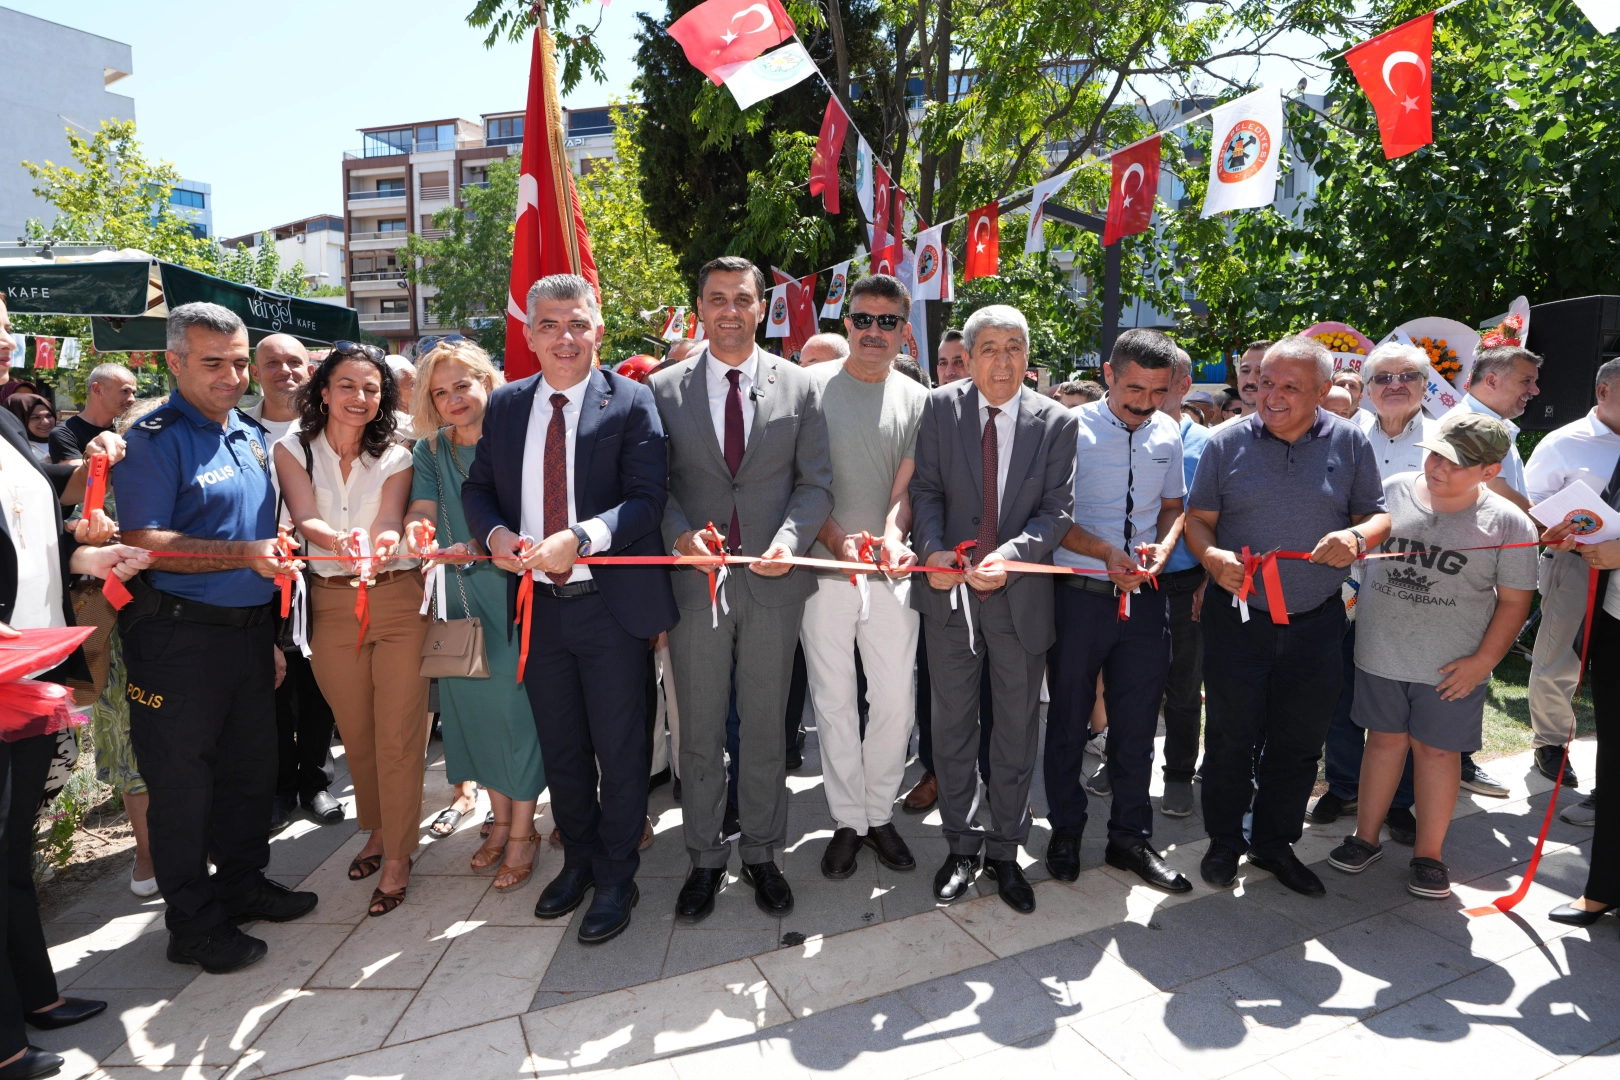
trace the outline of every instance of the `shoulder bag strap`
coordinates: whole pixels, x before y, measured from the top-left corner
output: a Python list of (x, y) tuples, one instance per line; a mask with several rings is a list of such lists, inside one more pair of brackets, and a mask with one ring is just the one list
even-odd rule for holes
[[(434, 470), (440, 513), (440, 519), (443, 524), (445, 533), (451, 543), (455, 543), (444, 496), (442, 467), (437, 454), (434, 454)], [(465, 589), (463, 576), (460, 567), (446, 567), (454, 572), (458, 587), (458, 591), (463, 603), (464, 617), (471, 618), (473, 615)], [(454, 461), (455, 445), (446, 434), (448, 426), (439, 428), (437, 441)], [(448, 620), (448, 612), (437, 612), (438, 619)]]

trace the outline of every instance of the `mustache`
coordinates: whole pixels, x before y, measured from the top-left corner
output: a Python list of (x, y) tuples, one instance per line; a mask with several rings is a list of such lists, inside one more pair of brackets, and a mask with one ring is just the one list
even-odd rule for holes
[(1127, 404), (1122, 403), (1122, 407), (1129, 413), (1134, 416), (1143, 417), (1150, 417), (1158, 410), (1151, 408), (1143, 409)]

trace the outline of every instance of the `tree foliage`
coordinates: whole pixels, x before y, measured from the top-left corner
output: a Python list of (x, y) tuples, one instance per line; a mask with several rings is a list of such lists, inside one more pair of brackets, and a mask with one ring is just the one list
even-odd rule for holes
[(222, 254), (214, 271), (217, 275), (239, 283), (250, 284), (262, 289), (297, 296), (309, 296), (310, 288), (305, 278), (305, 268), (301, 258), (288, 267), (282, 266), (278, 249), (272, 234), (266, 232), (259, 235), (259, 243), (253, 247), (240, 246)]

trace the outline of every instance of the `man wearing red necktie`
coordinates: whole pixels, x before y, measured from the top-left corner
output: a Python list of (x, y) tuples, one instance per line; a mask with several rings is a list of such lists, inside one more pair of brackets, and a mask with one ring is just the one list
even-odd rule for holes
[[(648, 763), (643, 682), (626, 675), (644, 670), (649, 641), (678, 620), (667, 569), (579, 565), (581, 556), (658, 556), (667, 467), (664, 433), (647, 387), (595, 366), (604, 327), (593, 288), (582, 276), (563, 274), (538, 279), (527, 294), (528, 339), (542, 372), (498, 389), (490, 397), (483, 430), (461, 497), (473, 536), (483, 537), (498, 566), (512, 573), (508, 604), (515, 600), (520, 574), (533, 576), (526, 659), (520, 675), (529, 695), (565, 853), (563, 871), (542, 891), (534, 913), (543, 920), (564, 917), (595, 891), (577, 934), (585, 945), (608, 941), (626, 928), (639, 895), (634, 880), (646, 811)], [(513, 837), (535, 830), (532, 822), (513, 822)]]
[(706, 333), (703, 352), (648, 379), (669, 444), (669, 497), (662, 526), (666, 547), (679, 555), (698, 556), (719, 548), (767, 560), (732, 569), (711, 600), (709, 576), (702, 568), (674, 570), (672, 580), (682, 619), (669, 635), (681, 719), (680, 770), (685, 840), (693, 866), (676, 902), (676, 918), (692, 923), (707, 917), (724, 882), (731, 844), (723, 829), (728, 783), (725, 756), (726, 724), (733, 699), (740, 719), (737, 782), (742, 876), (762, 910), (777, 917), (793, 910), (792, 892), (775, 860), (785, 846), (787, 805), (783, 719), (805, 601), (818, 587), (814, 573), (770, 560), (807, 553), (832, 508), (828, 429), (810, 372), (758, 348), (754, 339), (766, 305), (765, 276), (746, 259), (723, 256), (699, 270), (697, 311)]

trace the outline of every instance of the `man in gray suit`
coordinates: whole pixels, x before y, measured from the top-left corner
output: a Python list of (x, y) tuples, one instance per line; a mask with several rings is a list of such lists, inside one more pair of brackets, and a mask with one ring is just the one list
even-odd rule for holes
[[(697, 312), (707, 335), (703, 352), (648, 379), (669, 443), (669, 494), (662, 526), (666, 545), (680, 555), (708, 555), (710, 543), (768, 560), (807, 553), (832, 508), (828, 431), (811, 373), (755, 346), (766, 298), (764, 273), (745, 259), (723, 256), (699, 270)], [(787, 803), (783, 719), (805, 601), (818, 587), (813, 572), (767, 561), (727, 575), (721, 601), (712, 606), (706, 573), (676, 569), (673, 588), (683, 618), (668, 634), (682, 719), (680, 769), (685, 837), (693, 868), (677, 899), (676, 917), (693, 923), (709, 915), (724, 878), (731, 844), (721, 830), (727, 801), (726, 726), (733, 693), (739, 718), (738, 796), (743, 879), (754, 888), (757, 906), (775, 916), (792, 911), (792, 892), (774, 860), (785, 843)]]
[[(1030, 827), (1028, 796), (1040, 740), (1039, 698), (1046, 653), (1055, 640), (1053, 587), (1045, 575), (1009, 573), (1000, 565), (1009, 561), (1048, 563), (1072, 524), (1078, 421), (1058, 404), (1024, 386), (1029, 340), (1026, 319), (1016, 308), (995, 304), (972, 313), (963, 329), (969, 377), (933, 391), (926, 405), (917, 442), (911, 492), (913, 550), (927, 566), (953, 566), (956, 545), (974, 541), (973, 567), (965, 576), (928, 575), (930, 588), (912, 588), (912, 603), (922, 615), (933, 697), (933, 756), (948, 856), (934, 878), (935, 896), (948, 902), (962, 895), (976, 878), (983, 848), (985, 869), (997, 882), (1001, 898), (1019, 912), (1033, 912), (1036, 898), (1015, 857)], [(988, 662), (996, 722), (990, 734), (989, 830), (978, 825), (979, 680)]]

